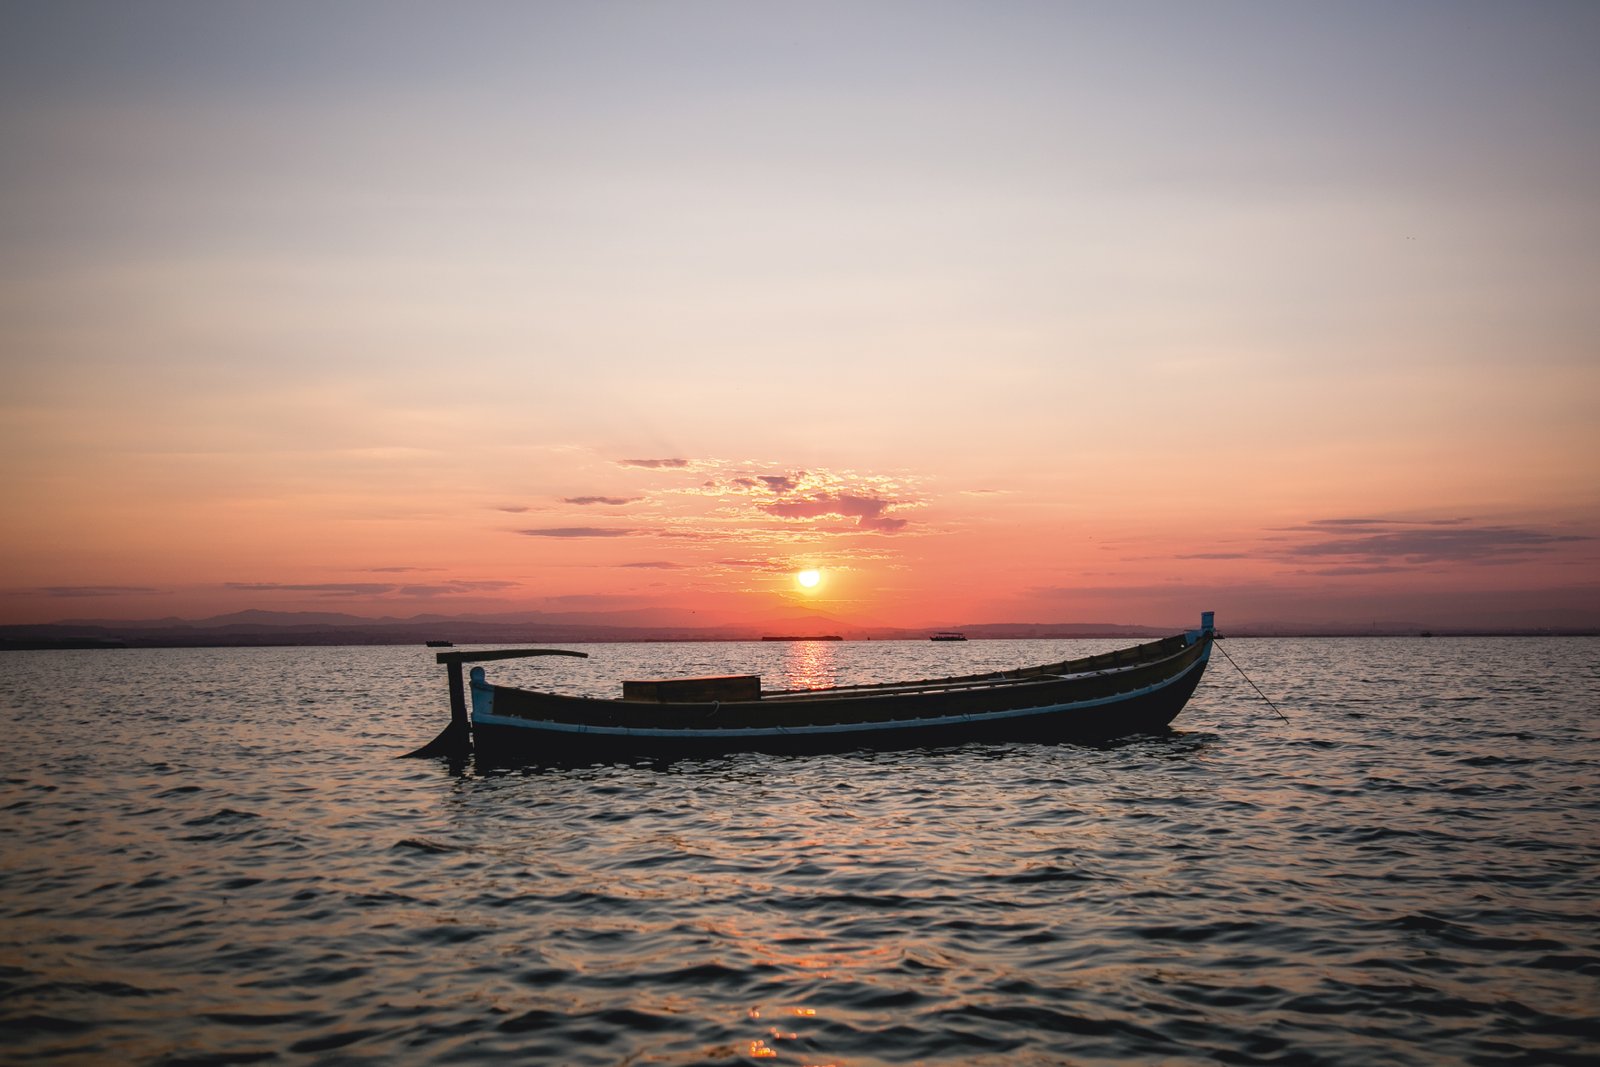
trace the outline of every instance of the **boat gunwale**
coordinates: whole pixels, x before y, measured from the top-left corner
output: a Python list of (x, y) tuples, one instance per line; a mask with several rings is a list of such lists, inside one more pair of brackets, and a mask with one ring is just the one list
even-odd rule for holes
[[(1204, 631), (1191, 630), (1137, 645), (1123, 646), (1107, 651), (1056, 662), (998, 671), (920, 680), (868, 683), (858, 685), (762, 691), (761, 700), (774, 698), (787, 699), (821, 695), (842, 697), (856, 691), (873, 694), (924, 687), (931, 689), (950, 689), (1011, 686), (1041, 680), (1052, 680), (1110, 674), (1143, 667), (1183, 654), (1199, 640)], [(1121, 658), (1125, 656), (1132, 657), (1128, 661), (1097, 669), (1065, 670), (1105, 657)], [(1148, 654), (1180, 640), (1171, 653), (1145, 658)]]
[[(1064, 672), (1051, 671), (1050, 667), (1074, 665), (1082, 660), (1024, 668), (993, 674), (912, 681), (789, 690), (762, 691), (761, 702), (798, 702), (808, 699), (838, 699), (843, 700), (914, 694), (1020, 688), (1032, 684), (1040, 684), (1114, 675), (1157, 665), (1185, 654), (1194, 644), (1188, 643), (1169, 654), (1099, 669)], [(1119, 651), (1156, 647), (1171, 638), (1144, 646), (1134, 646)]]

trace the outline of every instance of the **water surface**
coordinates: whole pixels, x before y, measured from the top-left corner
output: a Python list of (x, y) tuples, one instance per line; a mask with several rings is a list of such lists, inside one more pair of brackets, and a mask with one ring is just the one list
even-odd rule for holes
[[(0, 1060), (70, 1063), (496, 1062), (597, 1064), (1596, 1063), (1600, 995), (1600, 640), (1442, 639), (1230, 640), (1224, 645), (1291, 719), (1281, 723), (1220, 657), (1171, 733), (1107, 746), (986, 746), (944, 751), (799, 757), (747, 756), (670, 764), (488, 769), (392, 758), (432, 737), (447, 719), (442, 672), (420, 648), (65, 651), (0, 656), (6, 746), (0, 773)], [(494, 679), (613, 694), (624, 677), (759, 672), (771, 687), (967, 672), (1058, 659), (1108, 642), (913, 643), (574, 645), (593, 657), (490, 664)]]

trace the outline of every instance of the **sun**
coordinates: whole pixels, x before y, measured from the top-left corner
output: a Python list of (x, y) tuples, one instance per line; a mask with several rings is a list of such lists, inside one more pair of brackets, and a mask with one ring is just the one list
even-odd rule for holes
[(808, 589), (815, 588), (821, 582), (821, 574), (819, 570), (813, 569), (808, 569), (796, 573), (796, 581), (803, 587)]

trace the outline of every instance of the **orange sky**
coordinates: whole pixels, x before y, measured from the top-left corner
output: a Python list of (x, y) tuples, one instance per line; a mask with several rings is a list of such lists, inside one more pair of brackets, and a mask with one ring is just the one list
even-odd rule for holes
[[(1504, 7), (1342, 5), (1329, 11), (1156, 4), (1122, 8), (865, 5), (486, 5), (479, 11), (278, 5), (215, 9), (162, 4), (12, 8), (0, 41), (0, 276), (0, 486), (0, 622), (208, 615), (247, 608), (371, 613), (652, 610), (690, 623), (759, 622), (801, 605), (854, 625), (936, 626), (995, 621), (1190, 623), (1201, 608), (1236, 621), (1600, 626), (1600, 80), (1592, 61), (1600, 8), (1553, 2), (1534, 20)], [(809, 594), (792, 577), (806, 566), (825, 574)]]

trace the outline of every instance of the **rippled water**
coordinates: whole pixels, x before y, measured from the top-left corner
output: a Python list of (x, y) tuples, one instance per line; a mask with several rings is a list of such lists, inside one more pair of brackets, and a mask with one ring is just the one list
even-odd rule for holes
[[(1106, 1062), (1360, 1064), (1595, 1064), (1600, 1053), (1600, 642), (1593, 639), (1228, 640), (1224, 646), (1291, 718), (1280, 723), (1220, 656), (1172, 733), (1104, 747), (1001, 746), (893, 754), (734, 758), (656, 766), (486, 769), (392, 758), (432, 737), (447, 717), (442, 673), (416, 648), (7, 652), (0, 666), (7, 743), (0, 764), (0, 1061), (73, 1063), (488, 1062), (599, 1064), (1089, 1064)], [(1056, 659), (1096, 642), (586, 645), (594, 659), (491, 664), (492, 678), (610, 693), (623, 676), (761, 671), (771, 685), (948, 673)]]

